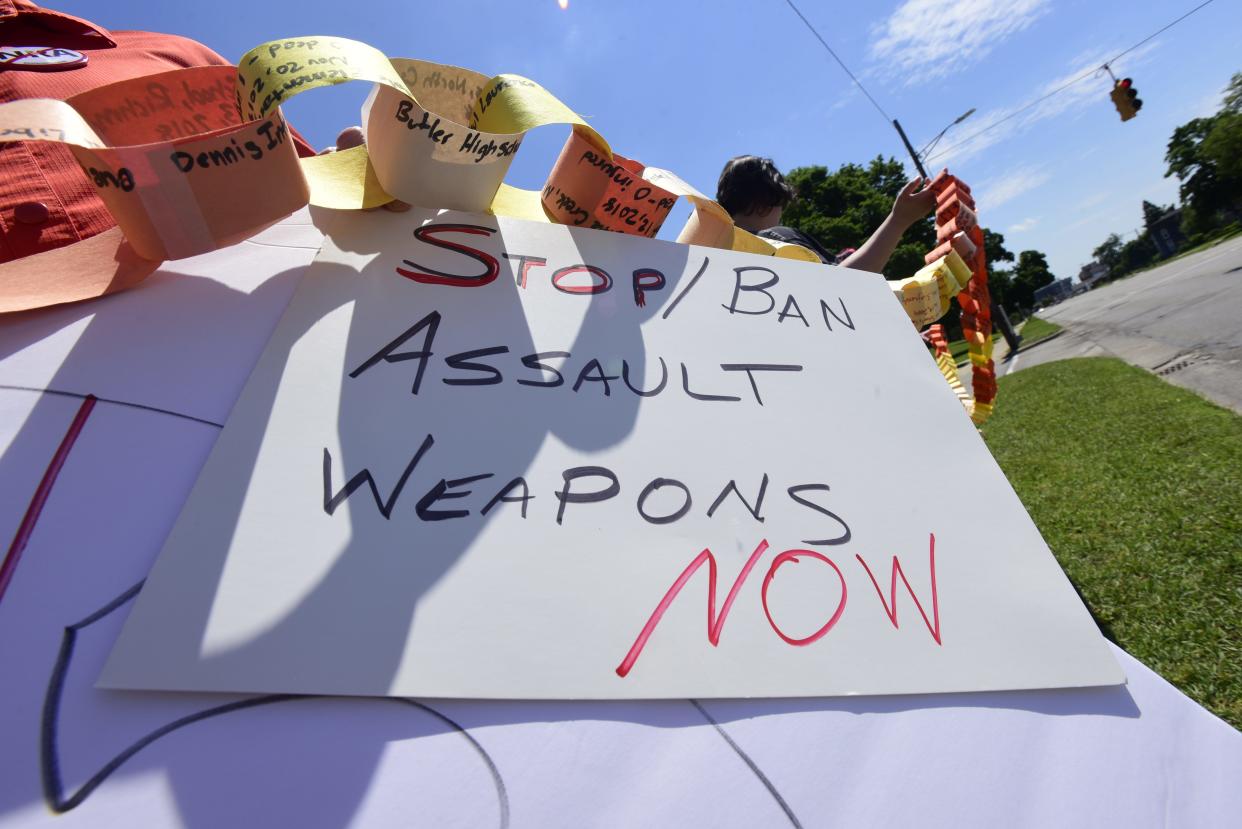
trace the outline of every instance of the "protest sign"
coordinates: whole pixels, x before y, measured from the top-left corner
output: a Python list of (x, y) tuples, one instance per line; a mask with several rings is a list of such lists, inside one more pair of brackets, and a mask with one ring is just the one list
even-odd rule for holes
[[(496, 698), (620, 698), (789, 696), (912, 693), (1117, 684), (1125, 680), (1100, 635), (881, 276), (838, 268), (475, 214), (414, 210), (406, 214), (342, 214), (297, 292), (237, 403), (109, 659), (100, 684), (120, 688)], [(954, 508), (955, 493), (970, 485), (971, 520)]]

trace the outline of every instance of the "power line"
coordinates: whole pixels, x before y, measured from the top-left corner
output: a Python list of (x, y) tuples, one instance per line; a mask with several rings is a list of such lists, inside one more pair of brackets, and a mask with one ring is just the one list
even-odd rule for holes
[(1095, 75), (1100, 71), (1100, 67), (1096, 67), (1041, 97), (1034, 100), (972, 134), (968, 137), (950, 146), (927, 159), (929, 162), (936, 158), (942, 157), (953, 150), (970, 142), (976, 138), (1035, 106), (1087, 78)]
[(962, 146), (969, 143), (979, 136), (989, 131), (1089, 77), (1094, 76), (1125, 55), (1131, 52), (1214, 1), (1206, 0), (1155, 32), (1124, 50), (1099, 66), (1090, 70), (1052, 91), (1034, 100), (972, 134), (968, 137), (950, 146), (926, 160), (929, 161), (941, 157)]
[(1157, 36), (1214, 1), (1215, 0), (1204, 0), (1206, 1), (1190, 10), (1162, 28), (1115, 56), (1106, 63), (1111, 63), (1151, 40)]
[(810, 22), (797, 7), (792, 0), (784, 0), (833, 58), (852, 80), (856, 86), (860, 89), (884, 119), (887, 125), (891, 125), (892, 119), (829, 45)]

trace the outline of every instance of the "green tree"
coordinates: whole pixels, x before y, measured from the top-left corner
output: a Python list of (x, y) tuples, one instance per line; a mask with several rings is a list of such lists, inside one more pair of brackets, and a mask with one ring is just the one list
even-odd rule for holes
[[(887, 216), (898, 193), (909, 178), (902, 163), (894, 158), (878, 156), (867, 165), (845, 164), (833, 173), (823, 166), (800, 167), (790, 171), (786, 177), (797, 193), (797, 198), (784, 213), (783, 222), (814, 237), (831, 251), (860, 246), (879, 226)], [(907, 278), (922, 267), (924, 255), (935, 246), (935, 231), (931, 216), (917, 222), (906, 232), (884, 270), (887, 279)]]
[(1119, 271), (1122, 275), (1132, 272), (1146, 266), (1156, 260), (1159, 255), (1159, 251), (1149, 233), (1143, 232), (1134, 239), (1124, 244), (1120, 250)]
[(1202, 145), (1215, 124), (1215, 116), (1194, 119), (1176, 128), (1168, 144), (1165, 159), (1168, 166), (1164, 177), (1176, 176), (1180, 182), (1179, 195), (1183, 204), (1192, 208), (1195, 214), (1207, 217), (1213, 216), (1229, 199), (1228, 185), (1220, 181), (1215, 166), (1204, 155)]
[(1123, 244), (1121, 237), (1115, 233), (1111, 233), (1103, 243), (1092, 251), (1093, 259), (1109, 268), (1109, 280), (1121, 275), (1119, 268), (1121, 260), (1121, 251)]
[(1242, 113), (1242, 72), (1238, 72), (1233, 75), (1230, 83), (1225, 90), (1223, 98), (1223, 110), (1227, 112), (1238, 113)]
[(1142, 203), (1142, 208), (1145, 226), (1149, 229), (1156, 222), (1172, 209), (1172, 206), (1159, 206), (1145, 200)]
[(1013, 274), (1011, 269), (997, 269), (996, 264), (1000, 262), (1015, 262), (1015, 255), (1005, 247), (1005, 240), (1003, 234), (984, 228), (983, 233), (984, 237), (985, 257), (988, 274), (989, 293), (995, 303), (1007, 309), (1018, 310), (1012, 295), (1012, 284)]
[(1183, 229), (1190, 237), (1210, 231), (1242, 215), (1242, 72), (1235, 74), (1225, 92), (1222, 109), (1213, 116), (1194, 119), (1176, 128), (1168, 144), (1165, 159), (1168, 166), (1165, 176), (1176, 176), (1180, 182), (1179, 193), (1184, 208)]
[(990, 273), (996, 262), (1002, 261), (1015, 262), (1015, 255), (1005, 247), (1005, 239), (1003, 234), (985, 228), (983, 229), (986, 263)]
[(1234, 112), (1221, 112), (1215, 118), (1215, 124), (1204, 138), (1201, 146), (1202, 156), (1215, 166), (1218, 174), (1221, 178), (1234, 182), (1242, 181), (1242, 113)]
[(1055, 279), (1048, 266), (1045, 254), (1034, 249), (1020, 252), (1014, 271), (1011, 290), (1013, 303), (1024, 310), (1034, 307), (1034, 293), (1036, 289), (1052, 283)]

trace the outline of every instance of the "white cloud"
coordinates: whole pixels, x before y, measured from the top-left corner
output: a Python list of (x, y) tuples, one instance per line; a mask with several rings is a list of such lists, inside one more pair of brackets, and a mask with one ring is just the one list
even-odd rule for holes
[[(1032, 91), (1026, 101), (1010, 107), (996, 109), (973, 116), (971, 122), (977, 128), (932, 154), (927, 162), (943, 167), (951, 159), (957, 165), (989, 148), (1025, 132), (1042, 121), (1081, 110), (1089, 105), (1110, 106), (1107, 95), (1112, 83), (1103, 72), (1075, 83), (1076, 79), (1091, 74), (1115, 53), (1115, 48), (1079, 55), (1070, 65), (1070, 70)], [(1127, 55), (1111, 67), (1120, 76), (1130, 72), (1131, 68), (1142, 64), (1151, 53), (1159, 47), (1160, 41), (1152, 41)]]
[(1101, 205), (1113, 203), (1117, 198), (1109, 191), (1101, 190), (1088, 196), (1080, 201), (1073, 198), (1068, 200), (1068, 208), (1061, 217), (1063, 222), (1078, 215), (1078, 220), (1061, 225), (1062, 232), (1077, 229), (1096, 222), (1119, 220), (1120, 213), (1104, 217), (1097, 208)]
[(976, 190), (976, 201), (980, 209), (990, 212), (1004, 204), (1045, 184), (1051, 177), (1049, 172), (1041, 167), (1018, 167), (1008, 171), (1000, 178), (982, 183)]
[(1076, 230), (1092, 224), (1101, 224), (1101, 215), (1094, 213), (1089, 213), (1074, 222), (1065, 225), (1061, 227), (1061, 232), (1066, 233), (1070, 231)]
[(1093, 208), (1110, 201), (1113, 198), (1110, 192), (1100, 191), (1088, 196), (1075, 204), (1075, 212), (1079, 213), (1086, 212)]
[(831, 114), (843, 108), (852, 103), (858, 96), (858, 88), (852, 82), (847, 89), (827, 108), (827, 114)]
[(1020, 233), (1029, 230), (1034, 227), (1039, 223), (1039, 218), (1035, 217), (1029, 217), (1009, 227), (1007, 230), (1012, 233)]
[(943, 78), (981, 60), (1006, 39), (1023, 30), (1049, 10), (1052, 0), (905, 0), (889, 17), (873, 28), (870, 55), (874, 63), (883, 65), (877, 74), (905, 77), (907, 85)]
[(1195, 118), (1208, 117), (1218, 112), (1222, 108), (1224, 95), (1223, 92), (1218, 90), (1203, 96), (1189, 106), (1188, 111), (1189, 118)]

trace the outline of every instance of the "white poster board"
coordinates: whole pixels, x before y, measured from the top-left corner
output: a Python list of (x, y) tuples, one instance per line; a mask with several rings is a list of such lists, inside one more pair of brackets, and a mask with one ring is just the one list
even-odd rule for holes
[(303, 280), (227, 423), (102, 673), (101, 686), (140, 689), (487, 698), (628, 698), (793, 696), (912, 693), (1106, 685), (1125, 681), (1116, 661), (882, 279), (874, 274), (478, 215), (413, 211), (405, 214), (343, 216)]

